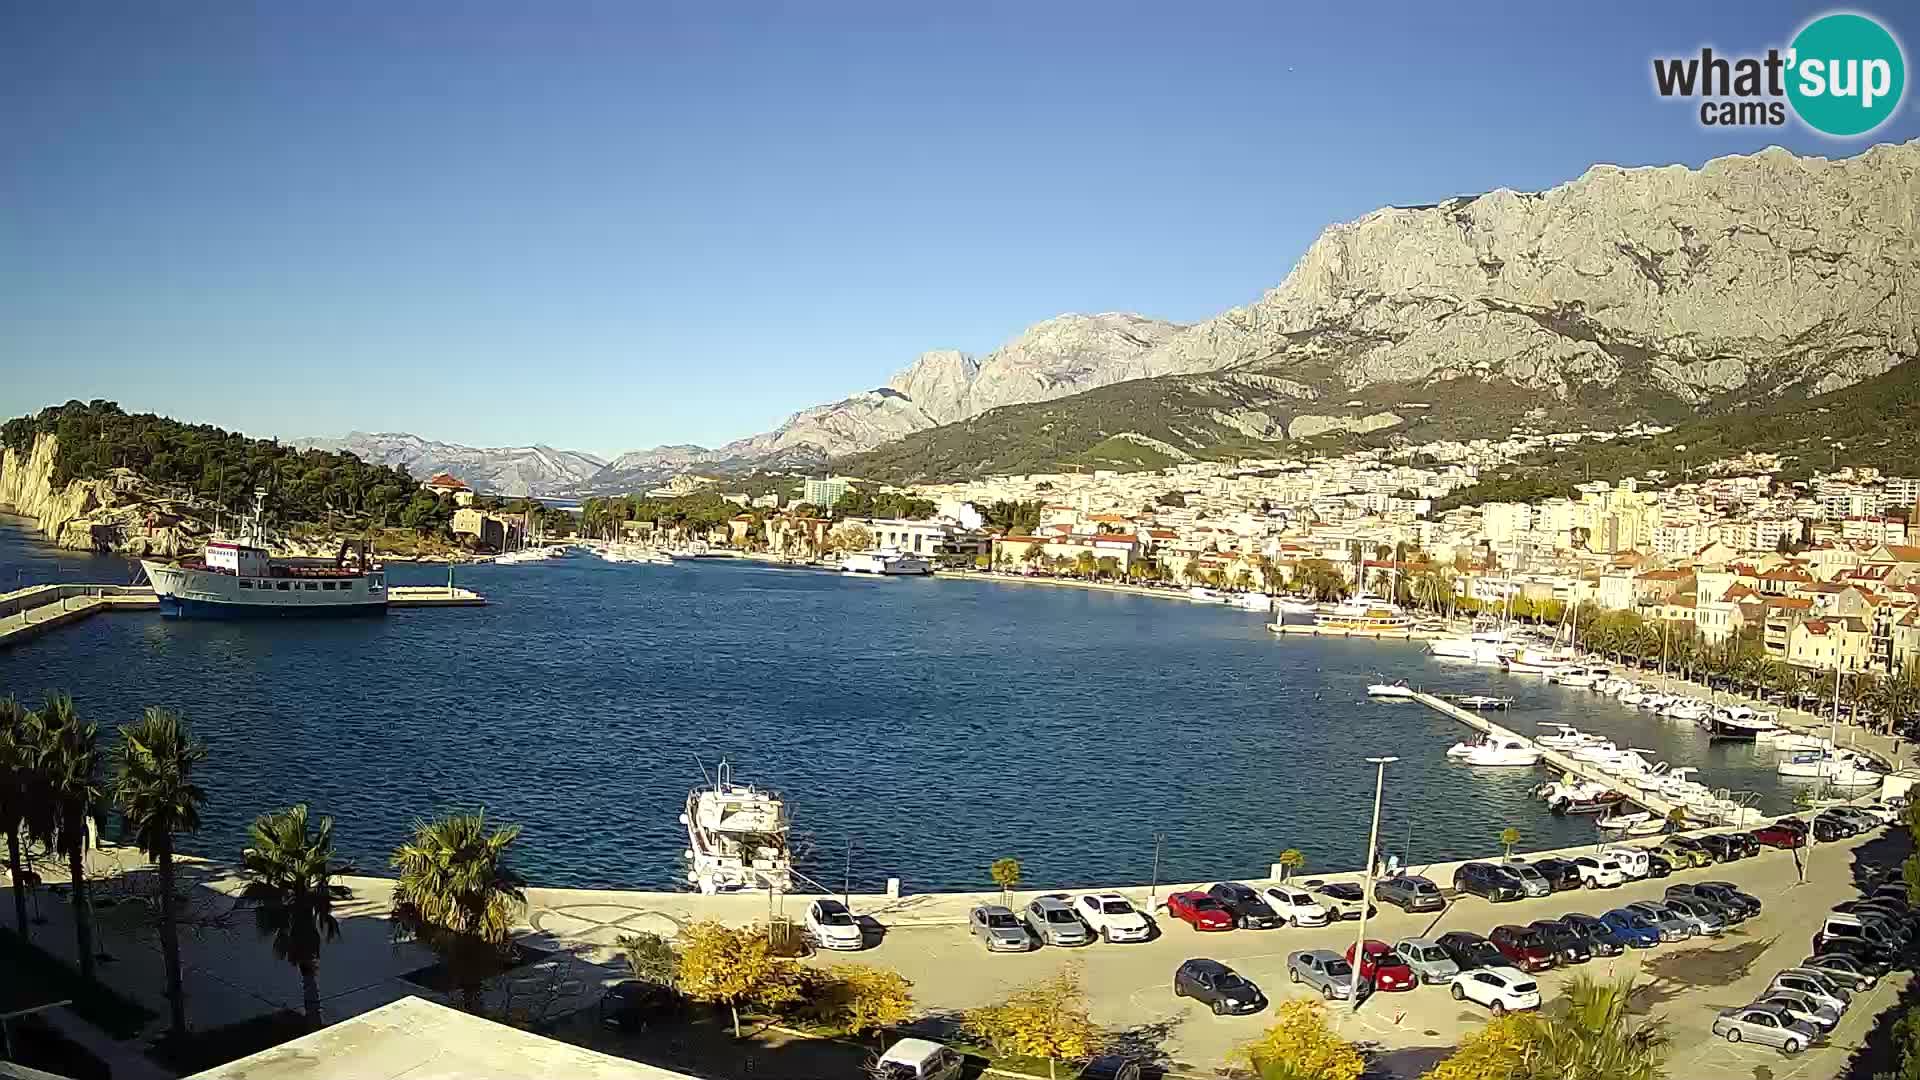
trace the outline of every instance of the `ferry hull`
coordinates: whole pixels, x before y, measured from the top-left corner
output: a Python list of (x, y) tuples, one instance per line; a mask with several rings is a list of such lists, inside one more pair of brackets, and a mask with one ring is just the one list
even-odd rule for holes
[(323, 618), (379, 616), (387, 611), (386, 603), (372, 603), (292, 606), (288, 605), (269, 606), (225, 602), (163, 595), (158, 597), (159, 611), (164, 618), (225, 619)]

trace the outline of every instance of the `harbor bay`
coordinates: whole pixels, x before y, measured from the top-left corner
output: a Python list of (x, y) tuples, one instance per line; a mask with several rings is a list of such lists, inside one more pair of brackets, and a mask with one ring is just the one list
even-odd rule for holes
[[(1362, 865), (1372, 776), (1365, 756), (1391, 753), (1380, 847), (1413, 865), (1490, 853), (1510, 825), (1529, 847), (1572, 845), (1596, 837), (1590, 819), (1551, 817), (1529, 793), (1545, 769), (1464, 767), (1444, 755), (1467, 729), (1416, 704), (1368, 701), (1364, 686), (1384, 675), (1444, 693), (1492, 693), (1516, 699), (1504, 723), (1517, 731), (1559, 721), (1700, 771), (1708, 785), (1755, 792), (1765, 810), (1791, 808), (1766, 748), (1710, 743), (1699, 729), (1626, 708), (1601, 695), (1430, 658), (1418, 643), (1272, 636), (1258, 614), (1164, 598), (975, 581), (860, 579), (721, 558), (650, 567), (576, 558), (539, 565), (461, 568), (458, 579), (489, 597), (485, 608), (324, 621), (195, 622), (130, 612), (86, 621), (0, 654), (0, 690), (27, 700), (60, 687), (107, 730), (157, 703), (186, 712), (211, 746), (205, 827), (184, 848), (218, 858), (236, 854), (252, 815), (297, 800), (336, 817), (338, 841), (364, 872), (382, 872), (385, 854), (416, 819), (471, 806), (522, 826), (523, 871), (543, 885), (673, 888), (682, 878), (684, 796), (724, 756), (740, 779), (774, 787), (790, 801), (802, 870), (828, 887), (880, 888), (893, 876), (909, 891), (981, 888), (992, 860), (1012, 854), (1036, 887), (1257, 876), (1287, 847), (1306, 852), (1308, 873)], [(124, 561), (43, 550), (15, 519), (0, 536), (0, 571), (34, 580), (122, 581)], [(394, 584), (445, 584), (444, 566), (390, 564)]]

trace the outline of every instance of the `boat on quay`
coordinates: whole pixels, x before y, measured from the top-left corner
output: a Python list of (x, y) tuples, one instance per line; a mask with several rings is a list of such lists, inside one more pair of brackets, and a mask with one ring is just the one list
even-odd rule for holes
[(255, 506), (236, 536), (218, 534), (205, 545), (201, 555), (172, 562), (143, 559), (140, 564), (154, 590), (162, 617), (227, 619), (232, 618), (344, 616), (383, 614), (388, 609), (389, 597), (384, 569), (370, 560), (363, 541), (353, 553), (351, 542), (344, 542), (335, 558), (277, 558), (270, 555), (263, 517), (265, 491), (255, 491)]
[(687, 881), (703, 894), (757, 891), (790, 892), (793, 878), (789, 842), (790, 824), (783, 799), (772, 791), (733, 781), (731, 763), (722, 759), (711, 782), (690, 791), (680, 820), (687, 830), (689, 846), (684, 853), (689, 862)]
[(843, 574), (854, 575), (899, 576), (925, 576), (933, 574), (932, 563), (925, 558), (891, 548), (881, 548), (849, 554), (841, 562), (840, 569)]

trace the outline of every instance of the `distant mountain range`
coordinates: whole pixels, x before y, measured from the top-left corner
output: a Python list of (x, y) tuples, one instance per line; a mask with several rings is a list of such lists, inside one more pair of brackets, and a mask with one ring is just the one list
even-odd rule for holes
[(297, 438), (286, 441), (297, 448), (349, 452), (367, 462), (406, 468), (412, 476), (424, 480), (439, 472), (450, 472), (481, 492), (504, 495), (555, 494), (574, 489), (605, 469), (607, 461), (594, 455), (542, 446), (499, 448), (476, 448), (430, 440), (408, 433), (371, 433), (354, 431), (342, 438)]
[(1063, 315), (1038, 324), (981, 359), (952, 350), (928, 351), (882, 386), (796, 413), (776, 429), (716, 447), (666, 446), (623, 454), (611, 462), (541, 447), (475, 451), (391, 434), (315, 442), (354, 451), (357, 438), (381, 447), (382, 460), (555, 494), (629, 490), (684, 471), (822, 467), (904, 483), (1079, 464), (1136, 468), (1196, 457), (1280, 452), (1305, 440), (1500, 434), (1520, 422), (1573, 426), (1712, 415), (1839, 389), (1883, 373), (1920, 352), (1920, 250), (1911, 225), (1920, 215), (1920, 143), (1906, 143), (1834, 161), (1780, 150), (1716, 159), (1701, 169), (1596, 166), (1572, 182), (1536, 194), (1501, 190), (1424, 206), (1385, 208), (1325, 231), (1278, 286), (1253, 303), (1187, 327), (1134, 314)]

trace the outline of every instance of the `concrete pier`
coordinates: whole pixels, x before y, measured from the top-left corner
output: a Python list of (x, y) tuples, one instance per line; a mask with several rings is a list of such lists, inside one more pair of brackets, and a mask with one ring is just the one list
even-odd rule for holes
[(159, 606), (151, 586), (130, 586), (63, 584), (30, 586), (0, 595), (0, 648), (8, 647), (30, 639), (54, 628), (75, 622), (101, 611), (124, 610), (152, 610)]
[(1593, 765), (1579, 760), (1552, 748), (1541, 746), (1531, 738), (1518, 734), (1478, 713), (1463, 709), (1432, 694), (1418, 692), (1412, 695), (1413, 699), (1482, 733), (1499, 739), (1512, 739), (1539, 751), (1543, 756), (1543, 761), (1562, 771), (1599, 784), (1603, 784), (1626, 795), (1629, 801), (1665, 817), (1675, 809), (1685, 809), (1671, 799), (1604, 772)]

